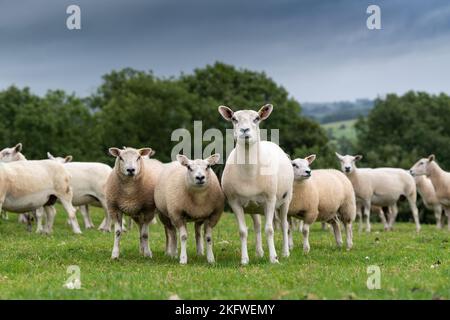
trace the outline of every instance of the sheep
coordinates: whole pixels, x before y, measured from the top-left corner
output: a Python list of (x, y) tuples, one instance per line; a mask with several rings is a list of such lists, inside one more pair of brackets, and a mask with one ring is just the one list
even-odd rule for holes
[[(260, 131), (259, 126), (260, 122), (268, 118), (274, 107), (270, 104), (266, 104), (257, 112), (250, 110), (242, 110), (235, 112), (225, 106), (221, 106), (217, 109), (225, 120), (232, 122), (234, 137), (236, 141), (236, 145), (229, 155), (222, 176), (222, 186), (228, 202), (236, 217), (239, 227), (241, 246), (241, 262), (244, 266), (249, 263), (247, 244), (247, 228), (244, 215), (244, 208), (253, 203), (263, 207), (266, 219), (265, 228), (269, 250), (270, 263), (279, 263), (275, 248), (273, 223), (275, 211), (279, 210), (283, 235), (283, 245), (282, 256), (289, 257), (288, 230), (287, 213), (292, 196), (292, 191), (294, 175), (290, 160), (281, 148), (273, 142), (265, 141), (260, 141)], [(257, 256), (262, 257), (264, 253), (262, 247), (260, 214), (252, 214), (256, 237), (256, 250)]]
[(72, 156), (60, 157), (54, 157), (49, 151), (47, 154), (48, 158), (63, 164), (72, 177), (71, 184), (73, 191), (73, 197), (72, 204), (77, 207), (79, 207), (84, 220), (85, 229), (94, 228), (89, 212), (88, 204), (103, 208), (105, 212), (105, 217), (99, 228), (102, 231), (110, 231), (111, 227), (111, 223), (107, 212), (105, 192), (105, 188), (106, 182), (112, 170), (112, 168), (106, 164), (94, 162), (72, 162)]
[(192, 160), (183, 155), (177, 155), (177, 161), (167, 164), (161, 174), (155, 190), (155, 201), (161, 222), (164, 224), (166, 233), (166, 253), (170, 256), (176, 256), (177, 241), (176, 236), (177, 230), (179, 231), (181, 246), (181, 250), (179, 260), (180, 264), (187, 264), (186, 246), (187, 240), (187, 234), (186, 223), (191, 221), (195, 222), (195, 235), (198, 255), (203, 255), (203, 239), (201, 233), (201, 227), (204, 223), (204, 233), (206, 240), (206, 252), (208, 264), (215, 262), (212, 246), (212, 230), (218, 222), (223, 212), (224, 206), (224, 196), (218, 179), (211, 167), (219, 161), (221, 155), (215, 154), (204, 160), (200, 159)]
[(8, 211), (18, 213), (22, 213), (36, 210), (38, 220), (40, 221), (44, 208), (47, 216), (47, 224), (46, 231), (50, 233), (52, 231), (53, 221), (56, 211), (53, 205), (58, 198), (67, 212), (74, 233), (81, 233), (76, 217), (76, 211), (72, 204), (72, 190), (70, 186), (70, 175), (61, 164), (55, 162), (50, 160), (37, 160), (35, 161), (18, 161), (7, 163), (0, 163), (0, 210), (4, 208)]
[(439, 201), (436, 195), (436, 192), (432, 183), (431, 180), (424, 175), (419, 176), (414, 177), (419, 195), (421, 196), (424, 206), (428, 209), (434, 211), (436, 222), (436, 227), (441, 230), (442, 227), (442, 210), (443, 212), (442, 206)]
[(435, 155), (431, 154), (428, 158), (423, 158), (417, 161), (410, 170), (411, 175), (415, 177), (424, 176), (430, 179), (435, 191), (436, 197), (438, 201), (441, 205), (447, 217), (448, 223), (448, 229), (450, 232), (450, 172), (445, 171), (440, 167), (436, 161)]
[(391, 212), (389, 216), (389, 229), (392, 229), (397, 213), (397, 208), (396, 204), (401, 196), (406, 197), (414, 218), (417, 232), (420, 232), (420, 225), (418, 211), (416, 204), (417, 195), (415, 182), (411, 175), (405, 170), (396, 168), (356, 168), (356, 162), (362, 159), (361, 155), (352, 156), (348, 155), (343, 156), (336, 152), (336, 155), (340, 162), (342, 170), (352, 183), (354, 188), (357, 202), (357, 211), (361, 212), (363, 210), (366, 217), (366, 231), (370, 232), (371, 228), (370, 221), (370, 209), (372, 204), (383, 207), (390, 207)]
[[(352, 224), (356, 215), (356, 201), (353, 187), (351, 183), (344, 174), (337, 170), (331, 169), (324, 169), (311, 171), (310, 166), (312, 162), (316, 159), (316, 155), (311, 155), (303, 159), (299, 158), (292, 161), (294, 173), (293, 195), (288, 212), (289, 220), (293, 217), (303, 220), (302, 234), (303, 232), (303, 249), (306, 254), (310, 251), (309, 236), (309, 228), (311, 224), (317, 220), (324, 222), (328, 222), (332, 227), (334, 232), (336, 242), (338, 247), (342, 247), (342, 239), (339, 224), (339, 219), (343, 222), (346, 232), (346, 242), (348, 251), (353, 247), (352, 236)], [(292, 232), (289, 232), (290, 248), (293, 249)]]
[(120, 242), (122, 231), (122, 218), (123, 214), (131, 216), (139, 227), (140, 235), (140, 252), (146, 257), (152, 257), (152, 253), (148, 244), (148, 227), (155, 214), (154, 192), (157, 180), (162, 170), (163, 166), (161, 162), (152, 159), (146, 160), (142, 158), (152, 153), (152, 148), (147, 148), (137, 149), (131, 148), (119, 149), (113, 147), (109, 149), (109, 154), (116, 158), (113, 170), (109, 176), (106, 185), (106, 200), (108, 213), (114, 223), (115, 229), (115, 236), (111, 259), (118, 259), (120, 252)]

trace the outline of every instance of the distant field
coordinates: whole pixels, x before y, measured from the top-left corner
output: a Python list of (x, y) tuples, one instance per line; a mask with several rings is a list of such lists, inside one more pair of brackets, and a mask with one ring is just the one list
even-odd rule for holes
[[(189, 224), (188, 265), (181, 267), (177, 261), (164, 256), (164, 233), (161, 223), (151, 226), (150, 242), (154, 255), (153, 259), (145, 259), (138, 254), (138, 234), (136, 228), (122, 236), (120, 261), (111, 261), (111, 251), (113, 243), (113, 233), (104, 234), (96, 230), (84, 230), (82, 235), (72, 234), (66, 222), (66, 216), (59, 206), (53, 235), (47, 236), (25, 232), (25, 225), (18, 225), (15, 214), (10, 214), (10, 221), (0, 220), (0, 299), (166, 299), (175, 294), (184, 299), (450, 299), (450, 270), (449, 231), (436, 229), (434, 225), (424, 225), (421, 233), (417, 234), (413, 223), (397, 223), (394, 232), (384, 232), (381, 224), (375, 222), (372, 233), (359, 233), (354, 225), (354, 248), (350, 251), (336, 248), (331, 231), (322, 231), (319, 224), (314, 224), (310, 235), (311, 251), (307, 256), (303, 253), (300, 246), (301, 236), (299, 232), (294, 233), (296, 246), (289, 259), (280, 257), (280, 264), (273, 265), (268, 262), (266, 241), (264, 241), (265, 256), (262, 260), (255, 257), (253, 228), (248, 217), (250, 266), (240, 267), (240, 241), (236, 221), (232, 214), (226, 212), (213, 233), (216, 265), (208, 265), (205, 257), (196, 257), (193, 228)], [(66, 270), (71, 264), (80, 267), (81, 289), (72, 290), (62, 287), (70, 275)], [(377, 290), (368, 290), (367, 283), (369, 266), (378, 266), (381, 273), (381, 288)], [(93, 208), (93, 219), (97, 227), (103, 217), (101, 211)], [(281, 254), (281, 233), (276, 231), (276, 249)]]
[(351, 119), (353, 120), (349, 120), (334, 122), (321, 125), (325, 128), (331, 140), (337, 140), (342, 137), (345, 137), (352, 141), (356, 141), (356, 132), (354, 126), (357, 120), (355, 119)]

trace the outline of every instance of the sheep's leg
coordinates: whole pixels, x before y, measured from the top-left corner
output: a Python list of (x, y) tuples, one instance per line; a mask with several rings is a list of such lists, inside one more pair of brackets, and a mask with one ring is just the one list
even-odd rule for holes
[(18, 223), (25, 224), (27, 223), (27, 219), (26, 214), (19, 214), (18, 219)]
[(382, 207), (380, 207), (378, 211), (378, 214), (382, 224), (383, 224), (384, 228), (384, 230), (387, 230), (389, 227)]
[(87, 205), (83, 205), (79, 207), (80, 212), (83, 218), (84, 222), (85, 229), (89, 229), (94, 227), (94, 226), (91, 219), (90, 220), (89, 210)]
[(343, 243), (341, 234), (340, 229), (339, 223), (338, 223), (337, 219), (334, 219), (330, 221), (330, 223), (332, 227), (335, 237), (336, 243), (339, 248), (342, 247), (342, 243)]
[(303, 250), (305, 253), (309, 253), (310, 249), (309, 238), (309, 229), (310, 225), (309, 224), (304, 222), (303, 225), (302, 231), (303, 239)]
[(321, 224), (321, 228), (324, 232), (325, 231), (327, 230), (327, 226), (326, 222), (322, 222)]
[(394, 223), (395, 223), (398, 212), (398, 208), (396, 204), (393, 204), (395, 205), (389, 206), (390, 215), (389, 218), (389, 229), (392, 230), (393, 228)]
[(51, 234), (53, 230), (53, 227), (54, 219), (56, 215), (56, 210), (54, 206), (45, 206), (44, 208), (45, 210), (47, 221), (45, 229), (45, 231), (47, 234)]
[(245, 220), (244, 211), (240, 204), (236, 201), (229, 201), (229, 204), (234, 213), (238, 223), (241, 243), (241, 264), (246, 266), (249, 262), (248, 252), (247, 245), (247, 239), (248, 233), (246, 224)]
[(82, 233), (77, 220), (76, 214), (76, 210), (73, 206), (71, 202), (71, 193), (69, 198), (69, 195), (65, 195), (58, 197), (65, 210), (68, 214), (68, 215), (72, 229), (75, 234), (80, 234)]
[(370, 217), (371, 206), (370, 202), (364, 205), (364, 216), (366, 219), (366, 232), (371, 232), (371, 228)]
[(289, 226), (287, 218), (289, 206), (290, 201), (283, 204), (282, 204), (279, 210), (281, 222), (282, 231), (283, 235), (283, 249), (282, 253), (283, 257), (289, 257), (290, 253), (289, 248), (289, 237), (288, 232)]
[(152, 253), (149, 247), (148, 239), (149, 237), (149, 222), (151, 221), (144, 221), (143, 223), (139, 224), (140, 236), (140, 251), (144, 256), (145, 257), (152, 257)]
[[(4, 210), (1, 211), (1, 216), (3, 220), (7, 220), (9, 219), (8, 214), (8, 212)], [(20, 215), (19, 216), (20, 218)]]
[[(275, 197), (267, 200), (265, 207), (265, 211), (266, 221), (265, 229), (269, 250), (270, 263), (279, 263), (274, 243), (274, 234), (273, 223), (275, 211), (275, 207), (276, 199)], [(286, 217), (283, 218), (286, 219)]]
[(416, 205), (416, 199), (417, 195), (415, 191), (413, 194), (407, 197), (408, 202), (412, 212), (416, 227), (416, 232), (420, 232), (421, 228), (420, 224), (419, 217), (418, 209)]
[(115, 211), (113, 216), (115, 233), (114, 239), (114, 243), (112, 253), (112, 259), (117, 259), (119, 258), (120, 250), (120, 242), (122, 231), (122, 213), (119, 211)]
[(435, 204), (433, 208), (434, 209), (434, 213), (436, 221), (436, 226), (438, 229), (442, 229), (442, 212), (443, 210), (441, 205), (439, 204)]
[(444, 207), (445, 214), (447, 217), (448, 231), (450, 231), (450, 207)]
[(356, 209), (356, 213), (359, 219), (359, 233), (362, 233), (363, 231), (363, 218), (362, 213), (364, 206), (360, 204), (357, 204)]
[(30, 232), (32, 231), (32, 218), (31, 213), (27, 213), (26, 215), (27, 223), (27, 231)]
[(105, 232), (111, 232), (112, 223), (111, 218), (108, 212), (106, 201), (107, 200), (102, 197), (98, 198), (98, 199), (101, 204), (101, 205), (104, 210), (105, 217), (104, 218), (98, 229), (99, 230)]
[(303, 232), (303, 228), (304, 222), (305, 221), (301, 220), (300, 219), (298, 227), (298, 231), (302, 233)]
[(346, 234), (346, 238), (347, 250), (349, 250), (353, 247), (353, 243), (352, 238), (353, 237), (352, 230), (352, 224), (351, 222), (347, 222), (345, 223), (344, 223)]
[(288, 220), (289, 228), (288, 232), (289, 236), (289, 249), (292, 250), (293, 250), (294, 246), (293, 236), (294, 222), (294, 221), (291, 216), (288, 216)]
[(45, 233), (46, 231), (43, 226), (43, 221), (44, 209), (45, 208), (41, 207), (37, 209), (36, 210), (36, 225), (37, 223), (36, 233)]
[(274, 226), (274, 230), (280, 230), (281, 228), (281, 220), (279, 215), (276, 211), (274, 215), (274, 220), (273, 224)]
[(206, 221), (204, 228), (206, 243), (206, 254), (208, 263), (214, 263), (215, 261), (213, 250), (212, 230), (212, 225), (211, 227), (210, 221)]
[(264, 255), (264, 251), (262, 246), (262, 242), (261, 223), (261, 215), (257, 214), (252, 214), (251, 216), (252, 218), (254, 227), (256, 244), (256, 256), (262, 258)]
[(203, 256), (204, 254), (204, 241), (203, 236), (201, 230), (202, 222), (197, 221), (196, 223), (195, 221), (195, 233), (196, 243), (197, 255)]
[(187, 231), (186, 224), (183, 220), (179, 225), (178, 228), (180, 235), (181, 250), (180, 255), (180, 261), (179, 259), (180, 264), (187, 264)]

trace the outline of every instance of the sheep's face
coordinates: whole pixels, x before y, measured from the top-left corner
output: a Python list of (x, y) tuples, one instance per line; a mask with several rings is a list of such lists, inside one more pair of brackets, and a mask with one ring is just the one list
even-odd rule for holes
[(336, 155), (339, 160), (341, 164), (341, 169), (344, 173), (348, 174), (352, 173), (355, 169), (356, 167), (355, 163), (363, 158), (361, 157), (363, 156), (359, 155), (354, 156), (348, 155), (343, 156), (337, 153), (336, 154)]
[(243, 110), (234, 112), (229, 108), (225, 106), (219, 106), (219, 112), (225, 120), (229, 121), (233, 123), (233, 133), (235, 141), (239, 144), (245, 144), (249, 145), (259, 141), (260, 135), (259, 126), (260, 122), (268, 118), (273, 109), (273, 105), (267, 104), (261, 108), (258, 112), (251, 110)]
[(427, 158), (423, 158), (416, 162), (410, 170), (410, 174), (415, 177), (424, 175), (429, 176), (430, 172), (429, 174), (430, 163), (436, 160), (434, 155), (431, 155)]
[(177, 155), (177, 159), (180, 164), (186, 167), (186, 181), (188, 185), (197, 188), (203, 188), (208, 186), (212, 172), (211, 167), (217, 163), (220, 158), (220, 154), (215, 154), (204, 160), (200, 159), (190, 160), (186, 156), (182, 155)]
[(20, 152), (22, 149), (22, 144), (20, 143), (15, 146), (10, 148), (4, 148), (4, 149), (0, 151), (0, 161), (7, 162), (11, 162), (20, 160), (24, 159)]
[(315, 155), (311, 155), (303, 159), (299, 158), (291, 161), (293, 167), (294, 173), (294, 180), (303, 180), (307, 179), (311, 177), (311, 171), (310, 167), (311, 163), (315, 160), (316, 156)]
[(121, 149), (115, 148), (110, 148), (109, 152), (112, 156), (116, 157), (116, 162), (115, 166), (119, 171), (122, 174), (126, 176), (133, 177), (139, 175), (142, 165), (143, 157), (151, 155), (153, 150), (150, 148), (144, 148), (140, 149), (128, 148)]
[(62, 163), (62, 164), (67, 163), (72, 161), (72, 156), (70, 155), (63, 158), (64, 157), (55, 157), (49, 152), (47, 152), (48, 159), (53, 160), (57, 162)]

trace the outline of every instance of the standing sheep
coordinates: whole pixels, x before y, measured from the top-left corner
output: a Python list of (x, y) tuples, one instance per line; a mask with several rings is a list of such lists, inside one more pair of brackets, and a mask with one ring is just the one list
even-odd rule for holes
[(336, 154), (341, 164), (341, 168), (351, 182), (354, 188), (357, 204), (357, 211), (361, 212), (363, 209), (366, 220), (366, 231), (370, 232), (371, 228), (370, 221), (370, 210), (372, 204), (377, 206), (386, 207), (390, 207), (390, 211), (393, 210), (390, 214), (389, 221), (389, 227), (392, 228), (394, 222), (397, 214), (396, 205), (401, 196), (406, 197), (412, 212), (416, 227), (416, 231), (420, 232), (420, 225), (416, 201), (417, 197), (415, 181), (412, 177), (406, 170), (394, 168), (378, 168), (374, 169), (368, 168), (356, 168), (356, 162), (363, 158), (361, 155), (352, 156), (350, 155), (343, 156), (337, 153)]
[[(250, 110), (242, 110), (235, 112), (223, 105), (218, 108), (219, 112), (225, 120), (232, 122), (236, 145), (229, 155), (222, 176), (222, 185), (229, 204), (236, 216), (239, 228), (241, 243), (241, 264), (246, 265), (249, 261), (247, 246), (247, 228), (244, 213), (244, 208), (253, 203), (263, 207), (266, 219), (265, 228), (269, 250), (270, 263), (278, 263), (274, 242), (274, 230), (273, 223), (275, 211), (279, 210), (283, 237), (283, 248), (282, 253), (284, 257), (289, 257), (288, 229), (287, 214), (292, 195), (292, 187), (294, 176), (292, 166), (288, 157), (280, 147), (272, 142), (260, 140), (260, 131), (259, 126), (260, 122), (268, 118), (274, 108), (268, 103), (257, 112)], [(263, 256), (260, 215), (252, 213), (256, 236), (256, 252), (259, 257)]]
[(437, 163), (434, 155), (431, 155), (427, 158), (423, 158), (416, 162), (416, 164), (410, 169), (410, 173), (415, 177), (424, 175), (429, 178), (433, 186), (436, 193), (436, 196), (444, 211), (447, 217), (448, 227), (449, 232), (450, 230), (450, 173), (443, 170)]
[[(53, 221), (56, 211), (53, 205), (58, 198), (67, 212), (74, 233), (81, 233), (76, 217), (76, 211), (72, 204), (72, 190), (70, 186), (70, 175), (61, 164), (55, 162), (50, 160), (38, 160), (36, 161), (19, 161), (8, 163), (0, 163), (0, 210), (3, 208), (11, 212), (22, 213), (37, 210), (37, 213), (42, 211), (43, 206), (47, 215), (47, 224), (46, 231), (50, 233), (52, 231)], [(37, 214), (38, 222), (42, 215)]]
[(79, 207), (84, 220), (85, 229), (94, 228), (89, 212), (88, 205), (93, 205), (104, 208), (105, 213), (105, 217), (98, 230), (106, 231), (110, 231), (111, 227), (110, 219), (107, 210), (105, 192), (105, 188), (106, 182), (112, 170), (108, 165), (102, 163), (90, 162), (71, 162), (73, 156), (59, 157), (54, 157), (51, 153), (47, 152), (48, 158), (63, 164), (72, 177), (71, 184), (73, 191), (73, 196), (72, 205)]
[(131, 216), (139, 227), (140, 235), (140, 252), (146, 257), (152, 257), (152, 253), (148, 244), (148, 234), (149, 224), (154, 217), (155, 213), (154, 190), (159, 176), (163, 167), (162, 163), (156, 160), (145, 160), (142, 158), (152, 153), (152, 148), (144, 148), (140, 149), (128, 148), (122, 149), (114, 148), (110, 148), (109, 153), (116, 158), (115, 165), (107, 181), (106, 188), (106, 198), (108, 213), (115, 226), (115, 233), (114, 244), (112, 252), (112, 259), (118, 259), (120, 251), (120, 240), (122, 232), (122, 218), (123, 214)]
[(212, 230), (219, 220), (224, 208), (224, 196), (218, 179), (211, 167), (219, 161), (219, 154), (215, 154), (204, 160), (200, 159), (190, 160), (185, 155), (177, 155), (177, 160), (165, 166), (159, 179), (155, 192), (155, 202), (161, 220), (165, 226), (167, 244), (166, 245), (168, 256), (175, 256), (177, 247), (176, 232), (179, 231), (181, 245), (180, 264), (187, 264), (187, 254), (186, 250), (187, 236), (186, 222), (195, 221), (195, 233), (197, 248), (197, 254), (203, 255), (203, 239), (201, 233), (201, 227), (204, 223), (204, 232), (206, 240), (206, 248), (207, 260), (210, 264), (215, 262), (212, 247)]
[[(289, 218), (294, 217), (303, 220), (303, 224), (302, 231), (304, 240), (303, 245), (304, 252), (308, 253), (310, 249), (309, 238), (309, 228), (311, 224), (317, 220), (323, 222), (327, 222), (332, 226), (338, 247), (342, 247), (342, 239), (339, 225), (339, 221), (343, 222), (346, 232), (346, 241), (348, 250), (352, 248), (352, 222), (354, 221), (356, 213), (356, 203), (354, 191), (351, 183), (342, 172), (332, 169), (324, 169), (311, 171), (310, 165), (315, 159), (316, 155), (311, 155), (303, 159), (296, 159), (292, 161), (294, 173), (293, 196), (289, 208)], [(293, 247), (292, 232), (289, 232), (291, 249)]]

